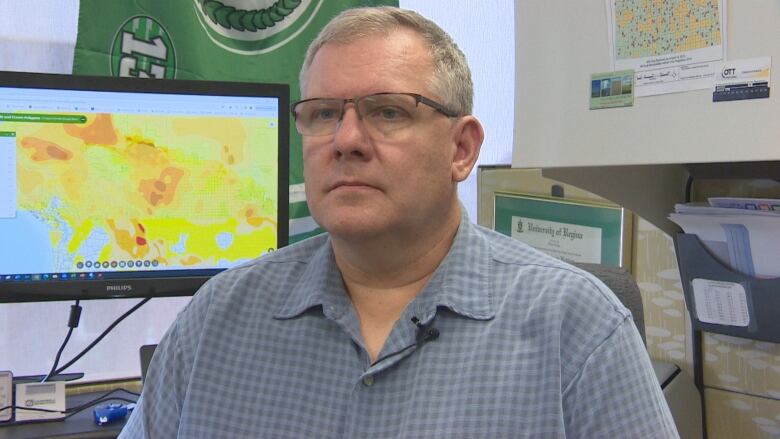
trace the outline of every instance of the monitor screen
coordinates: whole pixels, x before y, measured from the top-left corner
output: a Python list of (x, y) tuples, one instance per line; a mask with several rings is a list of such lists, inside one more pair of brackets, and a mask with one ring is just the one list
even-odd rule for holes
[(288, 85), (100, 77), (0, 72), (0, 302), (190, 295), (211, 276), (223, 270), (251, 260), (288, 243), (288, 184), (289, 94)]

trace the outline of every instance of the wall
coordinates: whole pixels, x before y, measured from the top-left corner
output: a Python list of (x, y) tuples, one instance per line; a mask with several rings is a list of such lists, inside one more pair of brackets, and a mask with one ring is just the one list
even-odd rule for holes
[[(575, 2), (526, 0), (517, 2), (516, 27), (517, 97), (515, 149), (512, 165), (519, 167), (559, 167), (772, 160), (778, 159), (777, 140), (780, 136), (780, 124), (776, 123), (780, 108), (780, 98), (713, 103), (711, 89), (636, 98), (633, 106), (596, 111), (589, 111), (589, 87), (591, 74), (610, 70), (606, 0), (579, 0)], [(777, 0), (723, 1), (721, 12), (726, 21), (722, 30), (728, 60), (770, 56), (777, 60), (780, 56), (780, 4)], [(690, 4), (719, 3), (711, 0), (687, 0), (661, 3), (679, 5), (680, 9)], [(770, 78), (770, 86), (776, 89), (779, 83), (777, 73)], [(617, 4), (642, 4), (634, 0)]]

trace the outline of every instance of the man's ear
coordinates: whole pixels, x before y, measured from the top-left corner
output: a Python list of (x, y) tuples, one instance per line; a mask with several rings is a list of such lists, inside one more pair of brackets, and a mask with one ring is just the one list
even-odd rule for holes
[(478, 119), (470, 115), (461, 118), (456, 124), (453, 135), (456, 148), (453, 159), (452, 170), (453, 182), (461, 182), (467, 178), (476, 163), (484, 137), (484, 131)]

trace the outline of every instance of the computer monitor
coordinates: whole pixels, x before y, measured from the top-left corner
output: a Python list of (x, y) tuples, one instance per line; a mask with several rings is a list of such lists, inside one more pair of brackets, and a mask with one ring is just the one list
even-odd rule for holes
[(36, 301), (190, 295), (212, 275), (285, 246), (288, 240), (289, 128), (289, 89), (288, 85), (101, 77), (0, 72), (0, 302)]

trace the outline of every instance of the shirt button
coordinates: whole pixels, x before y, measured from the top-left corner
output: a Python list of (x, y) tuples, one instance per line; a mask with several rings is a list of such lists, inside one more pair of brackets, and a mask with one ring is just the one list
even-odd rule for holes
[(369, 387), (373, 385), (374, 383), (374, 376), (370, 375), (365, 377), (364, 377), (362, 381), (365, 386)]

